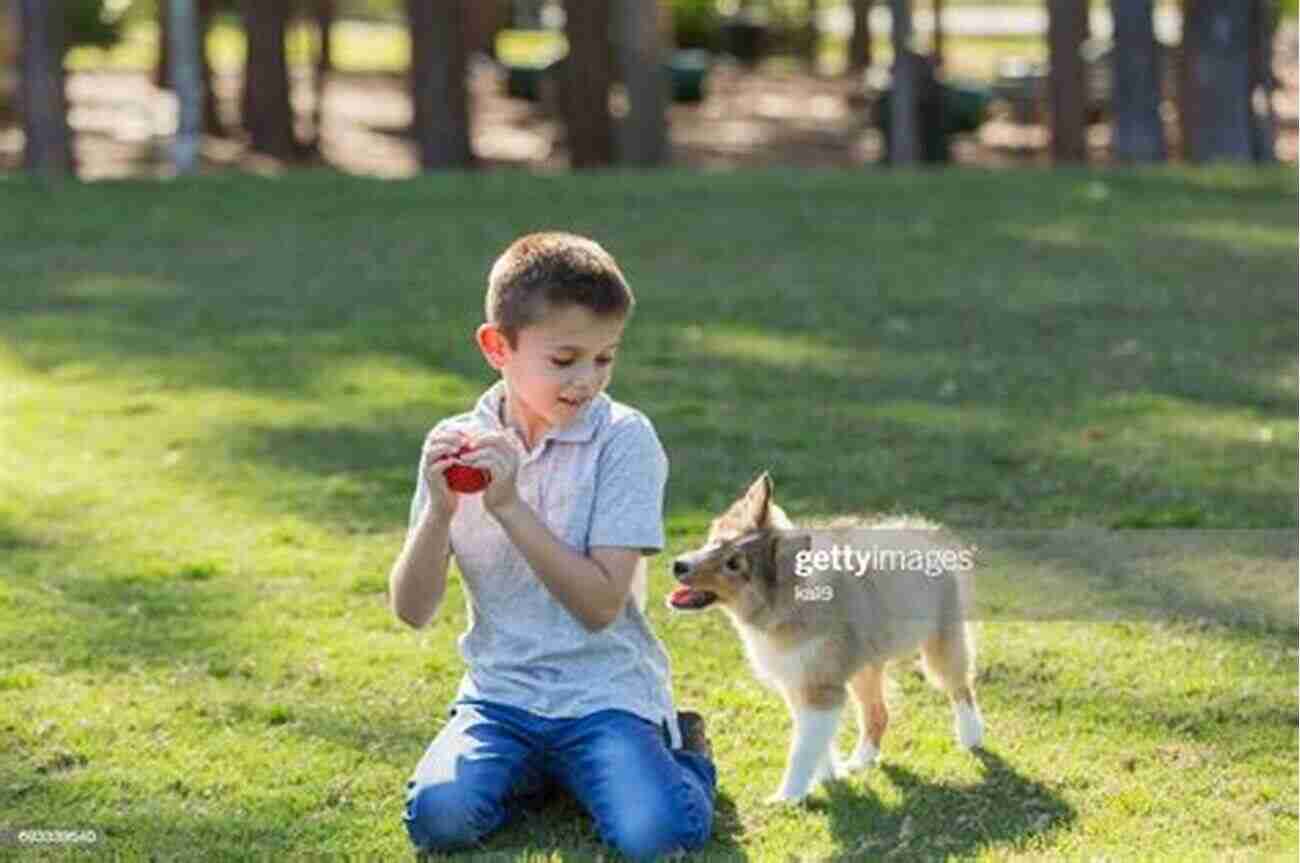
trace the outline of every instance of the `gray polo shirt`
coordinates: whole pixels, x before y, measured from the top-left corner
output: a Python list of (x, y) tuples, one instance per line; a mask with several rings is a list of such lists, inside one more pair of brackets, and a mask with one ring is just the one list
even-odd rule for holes
[[(681, 744), (671, 697), (671, 674), (667, 653), (645, 619), (646, 573), (644, 556), (639, 563), (630, 599), (614, 622), (596, 634), (588, 631), (551, 594), (482, 503), (482, 495), (463, 495), (451, 524), (450, 543), (467, 594), (468, 626), (457, 644), (467, 668), (456, 697), (505, 703), (548, 718), (585, 716), (604, 709), (623, 709), (668, 727), (673, 747)], [(506, 385), (500, 380), (481, 396), (473, 411), (439, 421), (438, 430), (464, 425), (506, 432), (522, 458), (516, 478), (519, 494), (559, 540), (583, 555), (598, 545), (637, 548), (649, 556), (663, 549), (662, 505), (669, 463), (651, 423), (642, 413), (601, 394), (566, 426), (552, 430), (528, 453), (518, 435), (500, 421)], [(428, 490), (421, 475), (411, 507), (412, 527), (427, 500)]]

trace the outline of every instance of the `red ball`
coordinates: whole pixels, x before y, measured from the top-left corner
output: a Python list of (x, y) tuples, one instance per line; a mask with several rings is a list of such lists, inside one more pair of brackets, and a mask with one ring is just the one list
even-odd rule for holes
[(450, 488), (455, 492), (467, 494), (481, 492), (491, 481), (491, 472), (470, 466), (456, 464), (444, 469), (444, 475)]

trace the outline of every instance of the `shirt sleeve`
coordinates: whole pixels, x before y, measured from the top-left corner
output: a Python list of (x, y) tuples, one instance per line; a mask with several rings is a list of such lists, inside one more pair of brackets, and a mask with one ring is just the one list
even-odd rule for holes
[(645, 416), (637, 415), (614, 434), (602, 450), (598, 460), (594, 503), (588, 547), (615, 547), (636, 548), (649, 556), (664, 548), (663, 501), (668, 472), (668, 460), (652, 424)]

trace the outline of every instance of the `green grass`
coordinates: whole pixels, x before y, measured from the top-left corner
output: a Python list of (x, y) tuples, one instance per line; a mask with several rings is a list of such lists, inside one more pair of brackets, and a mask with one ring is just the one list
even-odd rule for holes
[[(710, 517), (760, 469), (772, 469), (781, 501), (796, 518), (901, 509), (963, 528), (1284, 528), (1292, 543), (1217, 548), (1181, 582), (1152, 581), (1175, 598), (1169, 611), (1104, 572), (1064, 573), (1008, 554), (991, 575), (1011, 609), (980, 625), (980, 697), (990, 729), (987, 752), (975, 758), (954, 749), (946, 707), (906, 663), (895, 673), (897, 708), (882, 769), (819, 793), (808, 808), (784, 811), (761, 804), (779, 780), (789, 726), (779, 699), (743, 671), (741, 648), (721, 616), (672, 618), (662, 609), (668, 553), (653, 561), (651, 619), (673, 656), (678, 701), (707, 715), (722, 775), (712, 859), (1293, 859), (1297, 843), (1297, 636), (1292, 598), (1282, 619), (1254, 616), (1251, 599), (1294, 589), (1297, 461), (1297, 206), (1294, 169), (1269, 171), (831, 173), (546, 177), (501, 173), (391, 183), (310, 172), (272, 180), (225, 175), (178, 182), (43, 186), (8, 177), (0, 220), (0, 740), (0, 827), (96, 828), (111, 859), (404, 858), (408, 845), (399, 820), (405, 778), (440, 725), (462, 669), (454, 644), (466, 621), (458, 579), (431, 628), (409, 632), (384, 607), (386, 572), (399, 548), (421, 437), (438, 417), (467, 407), (492, 378), (470, 343), (490, 259), (521, 231), (558, 226), (596, 235), (620, 260), (640, 300), (611, 391), (654, 419), (673, 464), (666, 507), (671, 553), (700, 542)], [(600, 851), (589, 823), (564, 802), (492, 839), (481, 859), (590, 859)], [(1116, 611), (1110, 620), (1031, 620), (1014, 610), (1054, 598), (1063, 585)]]

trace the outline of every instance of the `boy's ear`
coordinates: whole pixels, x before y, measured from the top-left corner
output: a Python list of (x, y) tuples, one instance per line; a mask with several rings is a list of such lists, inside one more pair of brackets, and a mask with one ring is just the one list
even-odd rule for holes
[(475, 337), (476, 342), (485, 359), (492, 368), (499, 371), (508, 359), (509, 344), (504, 333), (493, 323), (484, 323), (476, 330)]

